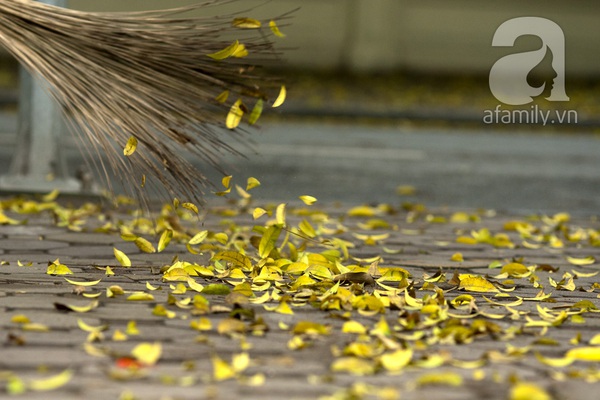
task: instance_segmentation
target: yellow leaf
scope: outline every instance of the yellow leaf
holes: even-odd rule
[[[140,333],[139,329],[137,327],[136,321],[132,320],[128,322],[125,333],[128,335],[139,335]]]
[[[246,17],[242,18],[236,18],[232,21],[232,25],[235,27],[247,29],[253,29],[260,28],[261,26],[261,22],[255,19],[249,18],[244,18]]]
[[[150,301],[154,300],[154,296],[151,294],[143,292],[135,292],[130,295],[127,298],[128,301]]]
[[[259,186],[261,184],[259,180],[253,177],[249,177],[247,180],[246,192],[247,191],[248,191]]]
[[[358,206],[352,208],[347,212],[348,216],[361,217],[372,217],[376,215],[376,211],[373,207],[367,206]]]
[[[64,278],[67,282],[74,285],[87,287],[96,285],[101,282],[101,279],[100,279],[93,281],[77,281],[71,280],[67,278]]]
[[[329,335],[331,328],[328,326],[314,322],[310,321],[299,321],[292,330],[292,333],[297,334],[320,335]]]
[[[234,354],[232,357],[232,365],[233,369],[237,372],[241,372],[248,368],[250,364],[250,358],[248,354],[248,353],[243,352],[245,353]]]
[[[39,323],[26,323],[21,325],[21,329],[25,331],[40,332],[46,332],[50,331],[49,327],[43,324]]]
[[[419,386],[428,385],[437,385],[458,386],[462,385],[463,379],[461,375],[457,373],[453,372],[444,372],[440,373],[427,373],[422,375],[417,379],[417,383]]]
[[[596,261],[594,257],[590,256],[583,258],[578,258],[567,256],[566,255],[566,260],[570,263],[574,265],[582,266],[585,265],[590,265],[594,263]]]
[[[157,252],[153,245],[149,241],[142,237],[137,237],[134,242],[137,247],[142,251],[146,253],[153,253]]]
[[[60,263],[58,259],[53,262],[48,264],[48,268],[47,269],[46,274],[53,275],[62,275],[73,274],[73,272],[65,265]]]
[[[268,212],[265,209],[258,207],[253,210],[253,218],[256,219],[260,218],[262,216]]]
[[[191,211],[196,214],[200,213],[198,207],[193,203],[189,202],[185,202],[181,204],[182,207]]]
[[[212,324],[210,320],[210,319],[203,317],[196,320],[190,322],[190,327],[199,331],[207,331],[212,329]]]
[[[239,42],[240,41],[236,40],[234,42],[225,48],[221,50],[214,53],[208,54],[207,55],[207,56],[216,60],[222,60],[227,58],[231,56],[235,53],[239,46]]]
[[[244,44],[239,44],[232,54],[232,57],[241,58],[246,57],[249,53],[247,49]]]
[[[334,360],[331,366],[332,372],[340,372],[349,373],[355,375],[371,375],[375,373],[375,366],[371,360],[358,358],[359,357],[342,357]]]
[[[131,352],[131,355],[142,364],[149,366],[155,365],[161,356],[162,354],[162,346],[160,342],[156,342],[152,343],[141,343],[134,347]]]
[[[390,353],[386,353],[380,357],[380,361],[382,365],[387,371],[392,372],[397,372],[401,370],[409,364],[412,358],[413,354],[413,349],[400,349]]]
[[[96,300],[92,300],[88,305],[84,306],[77,306],[69,305],[65,304],[64,307],[65,306],[71,310],[78,313],[82,313],[90,311],[98,307],[100,301]]]
[[[213,377],[217,382],[226,380],[236,377],[236,370],[225,361],[215,355],[212,357],[213,373]]]
[[[512,400],[551,400],[552,398],[544,389],[535,384],[526,382],[520,382],[511,388],[509,399]]]
[[[38,391],[48,391],[57,389],[67,384],[71,379],[73,375],[73,370],[67,369],[60,373],[51,377],[33,380],[28,383],[29,390]]]
[[[262,99],[258,99],[250,114],[248,121],[249,125],[254,125],[258,120],[262,114],[263,108],[264,103]]]
[[[208,235],[208,231],[206,230],[199,232],[192,237],[189,241],[188,244],[191,245],[196,245],[201,243],[205,240]]]
[[[285,101],[287,92],[286,89],[285,85],[282,85],[279,93],[278,96],[271,107],[276,108],[282,105],[284,102]]]
[[[460,281],[459,288],[469,291],[476,292],[498,292],[499,290],[491,283],[484,278],[480,276],[468,275],[460,275]]]
[[[560,368],[565,367],[570,365],[575,361],[574,359],[569,357],[557,358],[549,358],[543,357],[540,353],[536,352],[535,355],[537,360],[542,363],[548,366],[550,366],[554,368]]]
[[[130,260],[125,253],[121,251],[116,248],[113,248],[113,250],[115,257],[120,264],[124,267],[131,267],[131,265],[132,265]]]
[[[13,323],[22,324],[29,323],[30,321],[30,320],[26,315],[22,314],[18,314],[11,317],[11,322]]]
[[[229,112],[226,118],[226,127],[229,129],[234,129],[239,126],[245,111],[242,110],[242,100],[238,99],[231,107]]]
[[[598,362],[600,361],[600,347],[578,347],[570,350],[566,352],[565,358],[571,358],[577,360],[583,361]]]
[[[232,176],[230,175],[226,176],[225,175],[222,179],[222,183],[223,187],[228,188],[230,187],[231,183]]]
[[[216,97],[215,100],[220,103],[225,103],[227,100],[229,96],[229,90],[225,90]]]
[[[136,150],[137,149],[138,141],[134,136],[131,136],[128,140],[125,147],[124,148],[123,153],[125,156],[129,156],[133,154]]]
[[[128,336],[120,330],[118,329],[116,330],[115,330],[112,336],[112,340],[115,341],[126,341],[128,338]]]
[[[191,289],[197,292],[202,292],[204,288],[204,286],[196,282],[193,278],[189,277],[187,281],[187,283],[190,288]]]
[[[299,223],[298,227],[302,233],[303,234],[307,237],[309,238],[313,238],[316,236],[316,232],[310,223],[304,219]]]
[[[271,226],[264,232],[259,245],[259,255],[263,258],[267,257],[275,247],[275,244],[281,232],[281,227],[277,226]]]
[[[173,230],[169,229],[167,229],[162,232],[158,244],[158,252],[161,252],[167,247],[171,240],[173,236]]]
[[[458,252],[456,252],[451,256],[451,260],[457,262],[463,262],[464,260],[462,253]]]
[[[285,226],[286,222],[286,205],[287,204],[283,203],[277,206],[276,211],[276,223],[280,226]]]
[[[105,274],[106,276],[110,276],[114,275],[114,273],[110,267],[108,265],[105,270]]]
[[[272,19],[269,23],[269,26],[272,32],[277,36],[281,38],[285,37],[285,33],[284,35],[279,29],[275,21],[273,20]]]
[[[343,324],[342,331],[342,332],[346,333],[359,334],[366,334],[367,332],[367,328],[359,322],[358,321],[350,320],[351,321],[347,321]]]
[[[301,195],[303,196],[299,196],[299,199],[305,203],[306,205],[310,205],[314,204],[317,200],[318,199],[314,197],[309,195]]]
[[[54,189],[54,190],[48,193],[42,197],[42,201],[45,202],[51,202],[55,200],[57,200],[56,199],[60,193],[61,192],[57,189]]]
[[[212,260],[224,261],[230,264],[234,267],[238,267],[244,270],[252,270],[252,262],[250,258],[243,254],[239,252],[235,251],[223,251],[218,253],[213,256]]]
[[[520,263],[516,263],[512,262],[514,263],[509,263],[503,266],[501,270],[501,273],[505,273],[513,277],[520,277],[521,275],[528,274],[531,272],[526,266]]]

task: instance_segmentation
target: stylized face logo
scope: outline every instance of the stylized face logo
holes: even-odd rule
[[[540,49],[532,51],[507,55],[501,58],[492,66],[489,76],[489,84],[492,94],[501,102],[511,105],[521,105],[530,103],[536,97],[549,92],[548,101],[569,101],[565,91],[565,42],[563,30],[554,22],[544,18],[534,17],[520,17],[506,21],[497,28],[491,45],[496,47],[503,46],[514,46],[515,40],[524,35],[535,35],[541,39],[542,45]],[[551,58],[551,65],[553,72],[553,79],[549,82],[543,82],[538,86],[531,86],[527,79],[531,73],[543,60]]]

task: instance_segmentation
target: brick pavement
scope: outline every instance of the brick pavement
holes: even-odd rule
[[[312,399],[320,397],[390,399],[506,399],[522,383],[534,383],[555,399],[591,399],[600,387],[597,354],[589,361],[574,359],[561,366],[548,365],[535,356],[561,360],[569,349],[596,346],[593,336],[599,332],[600,320],[595,308],[598,304],[597,264],[573,265],[566,257],[600,259],[599,222],[593,216],[533,218],[482,211],[426,210],[419,207],[366,207],[349,216],[349,206],[288,206],[287,224],[294,227],[303,219],[332,232],[321,231],[308,245],[307,251],[322,252],[329,248],[310,245],[336,237],[354,243],[350,256],[343,264],[369,264],[377,255],[383,258],[379,266],[404,268],[411,276],[404,282],[381,282],[399,289],[398,303],[376,312],[319,309],[296,300],[290,301],[293,314],[266,311],[264,304],[241,303],[242,308],[256,313],[241,320],[245,334],[226,329],[231,310],[240,307],[224,294],[206,295],[211,308],[205,313],[174,301],[195,296],[189,286],[185,294],[177,294],[177,281],[164,281],[162,267],[173,264],[173,257],[207,266],[219,245],[216,241],[197,256],[188,252],[184,243],[199,230],[248,238],[250,226],[263,224],[266,219],[252,220],[251,208],[212,203],[200,219],[190,218],[185,210],[168,220],[190,235],[177,244],[175,240],[160,253],[143,253],[133,242],[125,242],[114,228],[135,218],[123,212],[94,210],[79,218],[70,218],[71,228],[56,226],[57,215],[51,210],[21,215],[22,203],[4,202],[4,215],[20,223],[0,225],[0,341],[0,386],[5,396],[12,391],[28,399],[230,399]],[[154,366],[145,366],[130,358],[132,348],[141,343],[161,343],[162,354]],[[469,273],[492,281],[495,292],[481,293],[452,280],[454,273]],[[215,377],[216,356],[228,364],[242,353],[250,357],[229,380]],[[515,260],[531,268],[528,275],[492,278],[501,272],[488,266],[498,260],[502,266]],[[383,355],[409,349],[414,352],[408,363],[392,371],[384,364]],[[299,321],[315,322],[329,328],[329,334],[290,333]],[[49,391],[44,379],[66,371],[73,374],[67,383]],[[48,264],[58,259],[74,273],[70,275],[48,275]],[[349,319],[360,322],[368,331],[363,335],[341,332]],[[521,298],[534,299],[542,290],[552,295],[544,301],[526,300],[508,308],[484,300],[507,304]],[[92,327],[106,326],[96,340],[88,341],[89,333],[82,329],[79,320]],[[113,254],[113,246],[121,250],[131,259],[131,268],[121,267]],[[68,312],[54,305],[85,306],[97,301],[97,306],[86,312]],[[477,308],[465,311],[465,305],[450,301],[462,295],[471,295]],[[201,285],[239,280],[204,277],[193,277]],[[192,329],[189,323],[206,317],[211,326],[205,330]],[[152,300],[132,301],[126,297],[135,291],[153,295]],[[101,282],[83,289],[64,280]],[[365,354],[353,353],[349,345],[363,341]],[[106,289],[120,285],[126,294],[110,296]],[[255,249],[248,248],[255,269],[260,260]],[[289,349],[295,337],[307,346],[296,350]],[[383,317],[391,331],[376,334]],[[322,280],[323,289],[309,287],[320,294],[334,283]],[[286,286],[273,286],[267,292],[285,293]],[[365,285],[368,297],[382,287]],[[340,285],[360,292],[362,283]],[[410,294],[426,303],[410,306]],[[518,231],[510,230],[513,220],[523,221]],[[129,322],[135,321],[139,334],[127,330]],[[483,238],[481,228],[488,228],[491,234],[492,239]],[[143,235],[156,245],[158,234]],[[265,306],[276,307],[282,301],[270,300]],[[263,295],[253,281],[254,297]],[[155,312],[158,304],[172,314]],[[472,320],[488,322],[473,329]],[[111,266],[114,275],[106,275],[105,266]],[[451,260],[459,252],[465,261]],[[439,317],[446,312],[462,317]],[[97,298],[86,298],[83,294],[99,294]],[[406,326],[409,320],[416,324],[413,330]],[[356,363],[346,368],[341,360]],[[336,362],[343,371],[333,371]],[[560,284],[554,288],[549,278]],[[545,321],[538,306],[545,310]]]

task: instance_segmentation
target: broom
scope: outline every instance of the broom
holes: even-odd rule
[[[285,95],[285,88],[272,79],[262,76],[258,68],[266,61],[278,58],[272,43],[273,35],[282,36],[274,20],[269,23],[271,29],[264,29],[266,23],[237,14],[212,17],[185,17],[178,14],[233,2],[229,0],[215,0],[176,9],[146,12],[110,13],[85,12],[61,8],[27,0],[0,0],[0,43],[35,76],[41,77],[48,87],[50,94],[60,105],[72,128],[89,139],[86,144],[88,155],[105,154],[108,164],[101,158],[94,162],[112,192],[113,187],[109,179],[107,165],[142,199],[146,176],[154,176],[169,195],[201,202],[208,179],[186,159],[190,153],[218,169],[224,153],[237,152],[226,140],[226,132],[239,139],[244,130],[237,128],[241,120],[254,124],[265,105],[279,106]]]

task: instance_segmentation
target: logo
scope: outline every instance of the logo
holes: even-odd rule
[[[526,35],[533,35],[541,39],[542,47],[536,50],[507,55],[501,58],[492,66],[489,76],[489,85],[491,92],[497,100],[508,105],[522,105],[530,103],[537,97],[543,94],[548,101],[569,101],[565,88],[565,40],[563,31],[555,22],[541,17],[519,17],[504,22],[497,28],[492,41],[492,47],[513,47],[517,38]],[[551,59],[552,75],[536,86],[529,83],[528,78],[533,69],[547,59]]]

